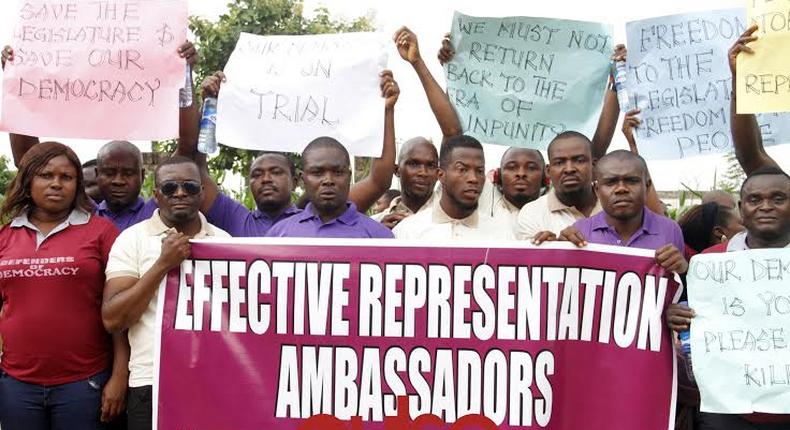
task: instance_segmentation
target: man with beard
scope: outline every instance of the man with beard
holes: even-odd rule
[[[267,237],[370,238],[392,238],[392,232],[381,224],[360,213],[354,203],[349,200],[351,175],[349,154],[343,145],[331,137],[320,137],[309,143],[302,153],[303,170],[302,180],[308,200],[304,210],[278,223],[268,231]]]
[[[388,209],[372,218],[391,229],[403,219],[431,205],[434,199],[434,190],[438,175],[438,156],[435,146],[429,141],[421,136],[409,140],[402,145],[398,158],[398,164],[395,170],[395,174],[400,180],[402,196],[394,198]]]
[[[670,219],[656,214],[645,206],[646,196],[650,181],[646,164],[643,158],[626,150],[618,150],[607,154],[598,161],[595,167],[596,179],[594,187],[603,211],[593,216],[576,221],[574,225],[566,228],[561,233],[559,239],[570,241],[580,247],[592,243],[655,250],[656,262],[665,269],[684,274],[689,266],[682,253],[684,246],[683,236],[679,225]],[[547,235],[553,240],[553,234],[547,231]]]
[[[485,161],[482,145],[472,137],[461,135],[448,138],[442,145],[440,152],[438,179],[441,184],[441,196],[431,207],[403,220],[392,231],[398,239],[444,240],[451,239],[513,239],[513,233],[509,225],[496,221],[492,218],[478,212],[478,201],[485,182]]]
[[[519,212],[524,205],[539,198],[541,194],[542,187],[547,185],[544,172],[545,166],[544,158],[538,150],[532,149],[511,147],[501,157],[500,166],[495,172],[491,182],[485,186],[480,200],[481,204],[481,209],[487,215],[510,223],[511,229],[515,229]]]
[[[191,254],[189,240],[210,237],[230,237],[227,233],[207,223],[199,211],[203,191],[198,167],[192,160],[184,157],[172,157],[161,162],[155,172],[155,199],[159,209],[154,211],[152,217],[123,231],[112,247],[106,269],[106,283],[102,308],[102,316],[105,327],[109,332],[119,332],[127,329],[131,351],[129,365],[129,391],[127,399],[128,429],[133,430],[146,430],[152,428],[152,407],[151,394],[154,370],[154,356],[156,333],[157,290],[166,283],[166,275]]]
[[[545,168],[554,188],[538,199],[523,206],[518,215],[516,230],[516,237],[521,240],[532,240],[536,244],[546,240],[549,236],[538,237],[539,233],[550,232],[556,235],[565,228],[579,220],[599,213],[602,209],[592,188],[593,158],[591,150],[592,143],[583,134],[573,131],[566,131],[556,136],[548,146],[549,165]]]

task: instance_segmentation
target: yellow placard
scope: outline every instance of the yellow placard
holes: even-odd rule
[[[737,113],[790,112],[790,0],[747,0],[747,8],[749,21],[758,25],[758,29],[754,34],[759,38],[748,45],[754,50],[754,54],[742,53],[738,56],[736,89],[737,93]]]

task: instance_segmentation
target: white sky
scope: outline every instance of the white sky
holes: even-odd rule
[[[453,11],[457,9],[468,14],[486,16],[538,16],[604,22],[614,25],[616,43],[625,43],[625,22],[633,20],[672,14],[745,6],[747,0],[664,0],[660,2],[617,0],[553,0],[549,2],[504,0],[304,0],[306,11],[311,11],[320,5],[327,5],[333,18],[353,19],[358,16],[372,14],[378,30],[390,35],[402,25],[410,27],[418,36],[422,55],[440,84],[444,85],[443,72],[435,58],[443,34],[448,31]],[[402,140],[419,135],[430,137],[437,143],[442,136],[429,108],[419,81],[410,66],[401,60],[391,45],[389,65],[401,87],[401,94],[396,110],[396,135]],[[651,173],[658,190],[676,190],[681,188],[683,183],[693,188],[708,189],[712,187],[714,176],[724,172],[726,165],[722,156],[715,155],[682,160],[649,162]],[[190,13],[215,18],[224,11],[227,0],[189,0]],[[1,0],[0,5],[0,40],[4,46],[11,32],[14,0]],[[785,168],[790,168],[790,144],[768,149],[769,153]],[[486,158],[490,168],[496,165],[505,147],[487,146]],[[81,159],[91,159],[101,142],[86,145],[81,142],[73,146],[78,147]],[[612,148],[628,148],[618,126]],[[0,132],[0,154],[10,154],[8,139]]]

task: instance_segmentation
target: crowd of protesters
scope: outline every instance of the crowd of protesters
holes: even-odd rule
[[[737,157],[747,176],[736,199],[725,193],[711,193],[676,222],[666,216],[644,159],[638,155],[633,129],[639,127],[638,110],[627,112],[622,129],[632,150],[608,151],[620,113],[613,85],[606,92],[597,129],[592,139],[576,131],[561,132],[548,145],[547,161],[537,149],[511,148],[504,153],[496,170],[486,174],[484,148],[475,138],[464,135],[449,97],[431,75],[421,55],[416,35],[404,26],[392,38],[401,57],[413,66],[444,137],[439,147],[424,137],[409,138],[396,154],[394,113],[400,90],[390,71],[379,74],[385,119],[382,157],[373,161],[369,177],[352,185],[351,158],[341,141],[317,135],[302,151],[300,172],[286,153],[261,153],[251,164],[247,182],[257,207],[252,211],[223,192],[210,176],[205,155],[196,151],[200,111],[198,104],[180,110],[180,136],[176,153],[156,165],[154,197],[147,201],[140,196],[145,174],[140,150],[127,141],[112,141],[103,146],[93,161],[83,164],[69,147],[30,136],[10,135],[17,171],[0,210],[5,225],[0,229],[0,349],[0,425],[5,430],[128,428],[151,429],[157,294],[168,273],[190,255],[190,238],[281,237],[440,240],[526,240],[536,245],[561,239],[582,247],[592,243],[653,250],[657,264],[682,276],[692,254],[790,246],[790,178],[764,150],[755,116],[732,113],[732,136]],[[686,386],[679,398],[678,427],[706,429],[789,429],[790,417],[778,415],[728,415],[700,413],[694,386]],[[692,325],[694,311],[676,303],[667,310],[666,322],[675,331]],[[751,52],[753,25],[731,48],[729,55],[734,81],[736,57]],[[219,71],[201,83],[202,97],[218,96],[225,76]],[[193,66],[198,57],[192,43],[181,45],[177,54]],[[441,62],[451,61],[454,51],[448,38],[437,56]],[[393,175],[401,182],[399,195],[390,191]],[[620,45],[612,55],[622,60],[628,52]],[[3,50],[3,64],[14,56],[11,46]],[[299,184],[305,193],[297,202],[293,196]],[[371,217],[366,214],[375,205],[377,213]]]

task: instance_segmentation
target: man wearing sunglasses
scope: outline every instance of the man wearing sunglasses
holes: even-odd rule
[[[155,332],[156,328],[157,291],[166,281],[166,274],[178,266],[190,253],[190,238],[230,237],[227,233],[209,224],[199,211],[203,193],[200,172],[194,161],[188,158],[175,156],[160,162],[155,172],[155,200],[158,208],[149,219],[134,225],[123,231],[112,247],[106,269],[106,281],[102,311],[102,317],[106,329],[111,332],[127,330],[131,350],[129,366],[129,393],[127,399],[128,426],[129,430],[150,429],[152,425],[152,413],[151,390],[153,378]]]
[[[331,238],[393,238],[392,232],[385,226],[359,212],[356,206],[349,198],[351,175],[349,154],[342,144],[330,137],[319,137],[308,144],[302,154],[303,169],[302,180],[309,201],[303,211],[276,224],[267,232],[267,237],[308,237]]]

